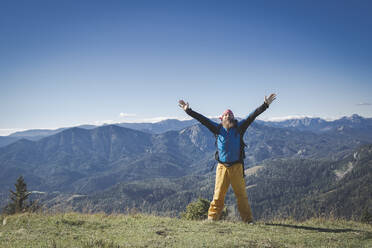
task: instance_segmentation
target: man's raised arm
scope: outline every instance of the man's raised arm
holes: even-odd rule
[[[243,134],[249,126],[255,119],[256,117],[266,110],[269,106],[276,98],[276,94],[271,94],[267,99],[266,95],[265,98],[264,103],[257,108],[252,112],[249,115],[246,119],[241,120],[238,124],[239,128],[242,130]]]
[[[214,122],[208,118],[194,111],[189,107],[189,103],[185,103],[183,100],[179,100],[179,106],[189,115],[197,120],[202,124],[208,128],[212,133],[216,134],[218,131],[218,124]]]

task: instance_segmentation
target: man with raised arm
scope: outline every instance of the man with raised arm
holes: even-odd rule
[[[259,115],[266,110],[269,106],[276,98],[276,94],[272,94],[268,97],[264,97],[264,103],[252,112],[246,118],[239,121],[235,119],[232,111],[228,108],[220,118],[222,123],[219,124],[191,109],[188,104],[183,100],[179,100],[179,105],[187,114],[196,119],[210,130],[216,137],[217,148],[216,155],[216,159],[218,163],[216,170],[216,176],[214,194],[213,199],[210,204],[208,212],[208,220],[218,220],[222,212],[226,193],[230,184],[234,191],[237,201],[238,209],[243,222],[253,223],[253,218],[251,209],[249,204],[245,186],[244,173],[244,147],[243,136],[249,126],[255,119]]]

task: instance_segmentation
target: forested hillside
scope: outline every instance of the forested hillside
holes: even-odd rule
[[[124,212],[130,209],[135,208],[145,212],[163,215],[178,216],[185,208],[187,204],[199,197],[212,199],[214,184],[214,170],[210,169],[215,165],[214,154],[215,149],[214,136],[204,127],[198,124],[175,131],[160,133],[144,132],[114,125],[109,125],[93,128],[72,128],[64,130],[35,141],[22,139],[0,149],[0,189],[3,206],[8,198],[8,193],[19,175],[23,175],[30,190],[35,191],[32,198],[40,198],[50,209],[67,208],[82,211]],[[368,121],[357,121],[355,116],[350,119],[334,121],[335,126],[349,122],[348,129],[333,128],[316,132],[309,129],[304,130],[303,125],[286,127],[259,123],[253,123],[248,129],[244,138],[247,145],[245,165],[247,170],[246,184],[250,202],[256,218],[271,218],[275,216],[294,216],[299,219],[322,214],[332,214],[349,218],[360,215],[363,209],[370,205],[371,170],[370,137],[371,130],[367,129]],[[235,199],[230,188],[226,201],[232,213],[236,212]],[[351,133],[364,133],[363,139],[360,135],[351,136]]]

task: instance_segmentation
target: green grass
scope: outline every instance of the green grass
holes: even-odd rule
[[[252,226],[238,221],[223,221],[213,222],[181,220],[181,219],[141,214],[113,214],[109,215],[103,214],[84,214],[71,212],[54,214],[30,213],[19,214],[7,217],[6,224],[2,226],[4,217],[0,217],[0,247],[8,248],[13,247],[135,247],[372,247],[372,225],[338,219],[331,219],[315,218],[300,223],[293,220],[276,220],[269,223],[258,222]]]

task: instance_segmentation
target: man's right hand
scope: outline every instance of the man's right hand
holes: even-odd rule
[[[183,102],[185,101],[181,99],[180,101],[179,99],[179,105],[185,112],[188,108],[189,110],[189,103],[187,102],[188,103]]]
[[[276,98],[276,94],[274,93],[272,94],[268,97],[265,96],[265,98],[264,102],[268,104],[266,105],[270,105]]]

